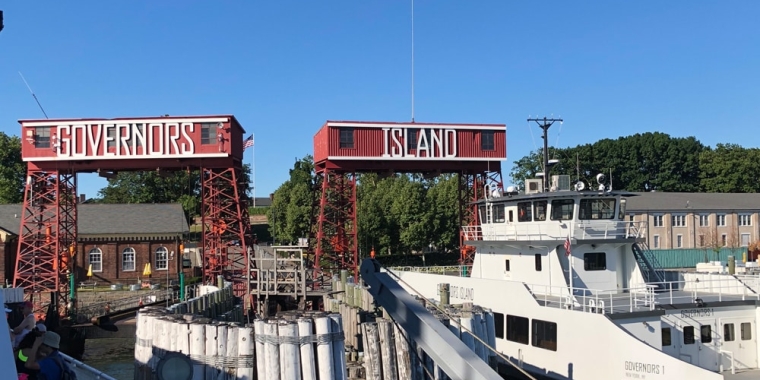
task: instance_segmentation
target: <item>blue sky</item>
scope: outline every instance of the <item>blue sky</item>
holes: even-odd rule
[[[272,1],[12,1],[0,5],[5,14],[5,29],[0,34],[0,131],[18,135],[18,119],[43,117],[18,74],[21,70],[50,117],[117,117],[169,115],[235,114],[246,130],[256,134],[256,196],[266,196],[286,180],[294,160],[312,152],[313,135],[326,120],[409,121],[411,117],[410,82],[410,1],[380,0]],[[513,162],[541,144],[538,128],[525,122],[528,116],[561,116],[567,121],[551,130],[550,144],[565,147],[642,132],[659,131],[676,136],[695,136],[705,144],[737,143],[747,147],[759,146],[757,114],[760,104],[760,28],[757,23],[760,1],[648,1],[544,2],[421,0],[415,1],[415,36],[416,122],[506,123],[508,159],[502,166],[506,178]],[[79,191],[93,198],[106,181],[92,175],[79,175]]]

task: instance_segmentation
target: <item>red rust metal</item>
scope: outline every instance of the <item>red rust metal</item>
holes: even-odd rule
[[[250,257],[247,247],[252,247],[250,239],[250,221],[247,208],[247,200],[239,184],[242,177],[242,167],[234,168],[205,168],[201,169],[202,177],[202,195],[201,214],[203,230],[202,235],[203,257],[203,283],[216,283],[218,276],[222,276],[226,281],[232,282],[235,295],[242,296],[249,292],[248,269],[256,268]],[[239,245],[231,244],[235,240],[239,241]]]
[[[498,172],[464,173],[459,173],[459,185],[458,194],[459,204],[460,226],[468,226],[472,227],[480,225],[480,217],[477,205],[473,203],[481,199],[486,196],[486,191],[492,191],[497,188],[503,194],[503,186],[502,175],[499,170]],[[475,252],[475,247],[465,245],[465,233],[460,230],[460,264],[472,268]]]
[[[68,278],[71,274],[68,258],[70,247],[76,243],[77,232],[76,219],[76,174],[71,172],[28,170],[21,220],[21,227],[18,252],[15,265],[14,287],[25,287],[27,300],[34,302],[34,314],[44,315],[47,311],[43,293],[52,292],[59,309],[59,313],[63,314],[69,303],[69,283]]]
[[[160,117],[93,119],[20,120],[22,132],[22,156],[27,165],[28,174],[20,226],[18,255],[15,263],[14,286],[25,287],[27,299],[35,303],[35,313],[46,313],[43,299],[50,299],[42,293],[51,292],[62,316],[69,303],[69,276],[76,274],[71,257],[76,251],[77,230],[76,193],[76,172],[106,172],[153,170],[185,170],[200,169],[203,174],[201,208],[203,213],[204,281],[215,282],[217,274],[232,282],[236,295],[242,295],[249,290],[248,268],[255,268],[246,249],[251,246],[246,194],[240,182],[242,176],[243,130],[233,115],[216,116]],[[233,240],[241,241],[239,246],[230,246]]]
[[[322,287],[324,281],[329,281],[329,276],[336,274],[341,270],[347,270],[358,280],[358,259],[356,204],[356,173],[344,173],[327,170],[321,170],[316,173],[315,183],[321,194],[318,200],[316,224],[312,231],[315,246],[314,261],[314,288]]]

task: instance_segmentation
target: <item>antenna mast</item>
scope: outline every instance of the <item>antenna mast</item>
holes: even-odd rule
[[[19,70],[19,74],[30,92],[33,97],[47,120],[49,118],[41,104],[29,85],[28,84],[21,72]]]
[[[544,191],[549,188],[549,178],[548,173],[549,169],[548,164],[549,159],[548,148],[548,129],[556,122],[563,122],[563,119],[547,118],[545,117],[541,119],[539,118],[530,118],[526,120],[529,122],[536,122],[543,131],[543,136],[542,134],[543,142],[543,177]]]
[[[411,0],[411,120],[413,124],[415,121],[415,112],[414,107],[415,109],[414,97],[415,93],[414,82],[414,0]]]

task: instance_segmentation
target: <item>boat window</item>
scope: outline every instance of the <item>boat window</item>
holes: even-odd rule
[[[535,265],[536,271],[541,271],[542,269],[542,267],[541,254],[535,254]]]
[[[589,252],[584,254],[584,271],[595,271],[606,270],[606,252]]]
[[[703,325],[700,327],[701,337],[701,342],[704,343],[708,343],[712,342],[711,325]]]
[[[692,326],[685,326],[683,329],[683,343],[686,344],[694,344],[695,342],[695,328]]]
[[[724,333],[723,340],[726,341],[734,341],[735,339],[735,335],[734,324],[732,323],[726,323],[728,324],[724,324]]]
[[[533,319],[532,322],[532,346],[542,348],[549,350],[556,351],[557,349],[557,325],[556,323]]]
[[[574,199],[561,199],[559,200],[553,200],[551,204],[551,220],[573,220],[573,215]]]
[[[529,344],[529,322],[528,318],[518,316],[508,315],[506,317],[506,339],[510,341],[525,344]]]
[[[671,328],[663,328],[662,331],[661,335],[662,339],[662,346],[669,346],[672,344],[671,333]]]
[[[485,205],[482,205],[478,207],[478,212],[481,225],[482,224],[486,224],[491,222],[488,220],[486,212],[486,208]]]
[[[493,313],[494,317],[495,337],[498,338],[504,339],[504,333],[505,327],[504,314],[495,312]]]
[[[536,201],[533,203],[535,219],[537,221],[545,221],[546,219],[547,205],[547,201]]]
[[[608,198],[606,199],[582,199],[580,202],[579,219],[584,220],[609,219],[613,219],[615,214],[615,199]]]
[[[528,222],[532,221],[532,217],[531,202],[520,202],[517,204],[518,208],[518,221],[521,222]]]
[[[510,271],[510,260],[506,259],[508,260],[505,260],[505,269],[506,271]]]
[[[511,224],[514,220],[513,219],[513,210],[510,209],[508,212],[508,220]]]
[[[752,332],[751,330],[752,324],[748,322],[744,322],[746,323],[741,323],[740,328],[741,336],[741,340],[751,340],[752,338]]]
[[[624,220],[626,211],[626,202],[628,202],[624,199],[620,199],[619,204],[619,213],[618,211],[619,218],[620,220]],[[632,221],[633,221],[632,217],[631,220]],[[633,216],[632,214],[631,217]]]
[[[493,210],[492,209],[493,215],[493,222],[496,223],[504,223],[505,221],[505,208],[504,204],[500,204],[498,205],[494,205],[492,206]]]

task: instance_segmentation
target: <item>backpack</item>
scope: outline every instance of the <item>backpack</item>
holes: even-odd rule
[[[55,356],[51,358],[61,369],[61,376],[60,380],[77,380],[77,376],[75,372],[65,363],[59,355],[55,355]],[[49,379],[52,380],[57,380],[55,379]]]

